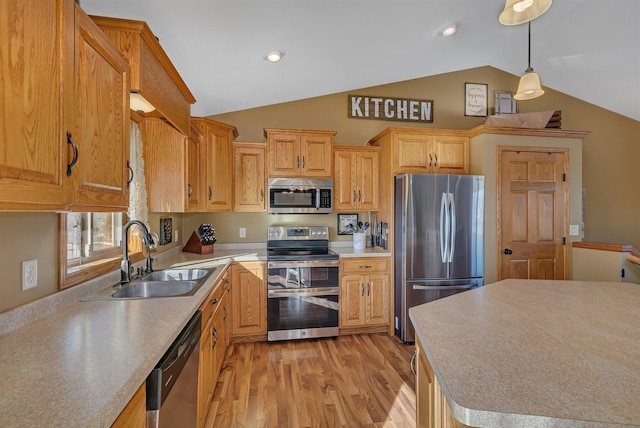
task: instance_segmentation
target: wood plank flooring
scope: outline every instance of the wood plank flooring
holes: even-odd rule
[[[414,348],[384,333],[372,334],[341,336],[337,338],[272,342],[234,343],[228,349],[205,425],[206,428],[223,427],[415,427],[415,384],[409,363]]]

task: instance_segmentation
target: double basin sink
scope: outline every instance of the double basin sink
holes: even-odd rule
[[[92,300],[105,300],[142,299],[171,297],[190,296],[194,295],[210,275],[217,271],[220,267],[212,268],[195,268],[191,269],[183,268],[171,268],[163,270],[155,271],[145,274],[135,279],[128,283],[121,284],[119,283],[112,287],[109,287],[83,300],[87,301]]]

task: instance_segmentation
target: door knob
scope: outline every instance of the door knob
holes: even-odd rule
[[[507,248],[505,248],[503,252],[506,255],[510,255],[514,252],[513,251]]]

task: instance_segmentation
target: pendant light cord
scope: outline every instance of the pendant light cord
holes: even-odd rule
[[[531,21],[528,21],[528,66],[525,72],[528,72],[533,71],[530,64],[531,62]]]

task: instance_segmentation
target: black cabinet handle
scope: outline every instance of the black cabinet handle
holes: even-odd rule
[[[506,255],[510,255],[514,252],[513,251],[507,248],[505,248],[503,252]]]
[[[188,183],[188,197],[189,199],[192,195],[193,191],[193,189],[190,183]]]
[[[208,198],[210,202],[212,199],[212,189],[210,185],[208,188],[209,192],[209,195]]]
[[[130,179],[128,180],[126,185],[127,189],[129,189],[134,177],[134,172],[131,166],[130,167],[130,162],[128,159],[126,162],[126,167],[129,169],[130,173]]]
[[[67,169],[66,175],[71,177],[72,171],[72,170],[76,164],[78,159],[78,152],[77,147],[73,141],[71,132],[67,132],[67,140],[68,144],[70,144],[73,150],[73,156],[72,161],[68,164]]]

